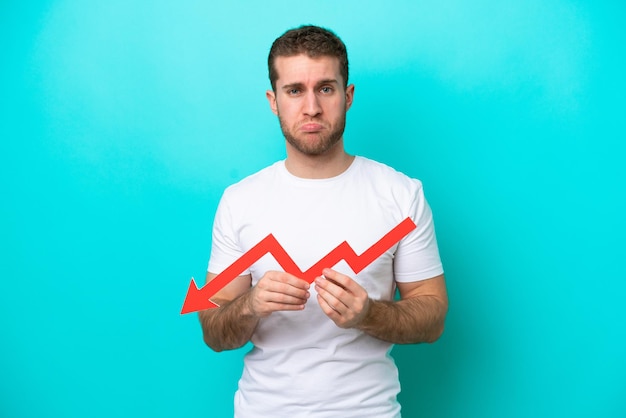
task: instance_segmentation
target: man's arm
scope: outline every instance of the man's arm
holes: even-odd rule
[[[341,328],[357,328],[377,338],[396,344],[404,344],[436,341],[442,334],[448,306],[448,301],[444,276],[442,275],[425,280],[407,283],[397,283],[401,298],[399,301],[375,301],[369,298],[365,289],[349,277],[329,269],[324,269],[324,276],[316,279],[316,288],[320,305],[325,313]]]
[[[258,322],[259,318],[254,317],[248,309],[247,297],[251,284],[251,275],[244,275],[236,278],[218,292],[211,300],[220,306],[216,308],[199,311],[199,319],[202,327],[204,342],[216,352],[242,347],[249,340]],[[210,282],[217,274],[207,273],[206,282]]]
[[[363,320],[357,327],[371,335],[383,340],[398,344],[405,344],[425,342],[431,343],[436,341],[442,334],[444,329],[444,322],[448,307],[448,302],[444,276],[442,275],[433,278],[421,281],[406,283],[397,283],[400,294],[401,300],[395,302],[385,301],[374,301],[371,305]]]
[[[204,340],[207,345],[215,351],[220,351],[239,348],[249,341],[260,319],[267,316],[276,311],[295,310],[302,310],[309,296],[308,283],[290,274],[283,272],[270,271],[265,274],[254,287],[251,287],[251,275],[246,275],[237,277],[218,292],[212,300],[220,307],[199,312],[199,319],[202,327]],[[212,273],[207,273],[207,283],[217,276]]]

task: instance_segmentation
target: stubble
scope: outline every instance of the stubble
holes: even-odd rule
[[[346,112],[344,111],[332,130],[328,132],[322,132],[315,134],[313,139],[309,138],[298,138],[294,132],[288,127],[282,118],[278,115],[280,126],[284,136],[288,143],[292,145],[297,150],[305,155],[314,156],[323,155],[341,140],[345,129],[346,119]]]

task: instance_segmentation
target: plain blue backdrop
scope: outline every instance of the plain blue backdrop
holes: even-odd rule
[[[625,417],[626,409],[626,334],[624,253],[625,105],[624,2],[592,0],[316,2],[105,1],[2,1],[0,13],[0,417],[229,417],[244,350],[215,354],[203,345],[196,315],[179,315],[191,275],[203,279],[210,249],[212,217],[222,190],[228,185],[285,156],[280,128],[266,101],[266,56],[272,41],[287,29],[307,22],[333,28],[347,43],[356,91],[345,137],[349,152],[379,160],[422,180],[434,213],[451,298],[446,334],[435,345],[397,346],[393,352],[401,372],[404,417]]]

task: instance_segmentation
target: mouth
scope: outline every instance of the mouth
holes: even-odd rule
[[[302,124],[300,128],[303,132],[308,133],[315,133],[320,131],[324,129],[323,125],[319,123],[310,122],[308,123]]]

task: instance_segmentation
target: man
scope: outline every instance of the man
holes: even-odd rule
[[[442,334],[448,301],[435,237],[431,211],[424,198],[421,183],[372,160],[346,154],[343,141],[346,113],[353,101],[355,85],[348,85],[348,62],[345,44],[332,32],[310,25],[288,31],[273,43],[268,61],[272,89],[266,93],[272,112],[277,115],[286,141],[287,158],[227,188],[221,200],[214,221],[213,244],[207,277],[208,282],[271,232],[303,271],[346,240],[359,255],[408,216],[417,224],[417,228],[356,275],[345,261],[329,267],[311,284],[284,271],[271,255],[266,255],[217,293],[212,300],[221,307],[199,313],[206,344],[216,351],[238,348],[251,341],[255,347],[245,357],[243,374],[235,398],[235,417],[400,417],[400,407],[395,398],[400,389],[396,367],[389,353],[393,344],[433,342]],[[393,301],[396,287],[401,299]]]

